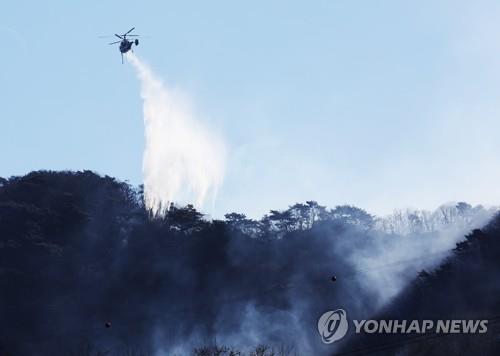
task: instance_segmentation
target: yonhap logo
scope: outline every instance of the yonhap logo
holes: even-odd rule
[[[352,334],[372,334],[376,333],[381,334],[418,334],[425,335],[434,334],[438,335],[443,334],[484,334],[488,332],[488,324],[489,320],[485,319],[454,320],[432,320],[428,319],[424,320],[386,319],[380,320],[368,319],[366,320],[352,320],[354,328]],[[318,331],[324,344],[330,344],[343,338],[347,334],[348,328],[347,312],[343,309],[338,309],[333,311],[328,311],[321,315],[318,321]]]
[[[337,310],[325,312],[319,319],[318,324],[318,330],[324,344],[330,344],[342,338],[346,335],[348,328],[347,315],[345,310],[341,309],[337,309]]]

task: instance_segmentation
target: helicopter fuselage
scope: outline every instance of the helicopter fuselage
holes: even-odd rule
[[[133,42],[126,39],[124,39],[120,44],[119,49],[121,53],[125,53],[132,49]]]

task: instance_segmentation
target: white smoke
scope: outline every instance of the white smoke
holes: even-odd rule
[[[222,182],[224,170],[225,152],[224,145],[220,137],[211,132],[195,117],[187,100],[180,93],[169,88],[133,53],[129,53],[127,58],[136,70],[139,79],[141,83],[141,96],[144,102],[143,110],[145,134],[145,147],[143,157],[143,167],[144,197],[146,206],[155,215],[164,213],[170,203],[183,204],[192,204],[200,209],[209,197],[214,201],[218,188]]]

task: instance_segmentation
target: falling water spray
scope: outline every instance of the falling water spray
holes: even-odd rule
[[[207,201],[214,202],[218,187],[222,183],[224,171],[225,151],[222,139],[216,134],[208,129],[195,115],[188,101],[182,94],[168,87],[153,73],[151,69],[132,53],[128,53],[127,59],[133,66],[141,83],[141,96],[143,100],[143,112],[145,135],[145,146],[143,156],[143,168],[144,196],[146,207],[155,215],[162,215],[170,203],[183,204],[192,204],[201,209]]]

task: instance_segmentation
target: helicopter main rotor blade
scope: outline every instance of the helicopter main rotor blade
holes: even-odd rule
[[[123,37],[117,34],[115,34],[115,36],[121,39],[123,39]]]
[[[131,28],[130,30],[123,35],[126,35],[128,34],[135,29],[135,27]]]
[[[121,43],[121,41],[116,41],[108,44],[110,45],[117,44],[117,43]]]
[[[127,37],[138,37],[141,35],[130,34],[132,35],[127,35]]]

